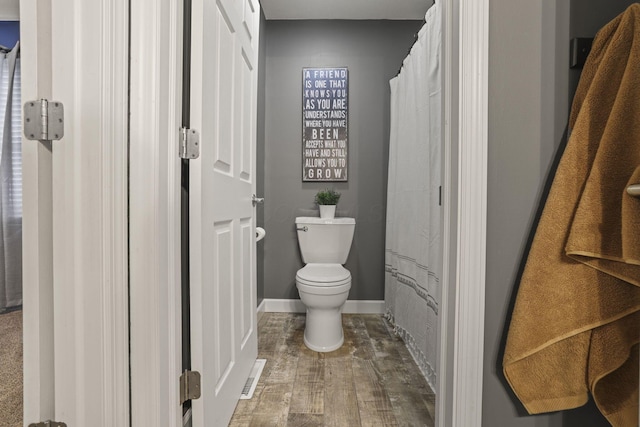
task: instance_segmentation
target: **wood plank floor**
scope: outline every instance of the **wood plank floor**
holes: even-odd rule
[[[339,427],[376,426],[406,426],[411,427],[434,426],[435,396],[400,338],[395,336],[381,315],[343,315],[345,343],[339,350],[328,353],[320,353],[307,349],[303,342],[305,318],[303,314],[265,313],[258,324],[258,358],[268,359],[252,399],[238,402],[230,427],[273,427],[334,426]]]

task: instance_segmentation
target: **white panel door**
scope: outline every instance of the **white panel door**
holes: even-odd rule
[[[232,415],[242,389],[257,355],[255,245],[255,212],[251,197],[255,190],[255,158],[259,16],[258,0],[193,0],[192,18],[191,127],[200,132],[200,158],[190,161],[190,262],[192,369],[202,374],[202,397],[193,402],[193,426],[226,426]]]

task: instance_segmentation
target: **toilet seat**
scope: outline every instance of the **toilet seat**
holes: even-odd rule
[[[298,271],[296,275],[296,282],[303,285],[317,287],[329,287],[342,286],[351,283],[351,275],[349,271],[339,264],[310,263]]]

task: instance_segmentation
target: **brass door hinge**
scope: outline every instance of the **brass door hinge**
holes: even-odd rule
[[[201,376],[199,372],[195,371],[191,371],[185,370],[180,377],[180,404],[182,404],[188,400],[192,400],[199,399],[201,395]]]

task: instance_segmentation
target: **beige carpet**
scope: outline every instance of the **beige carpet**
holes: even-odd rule
[[[22,426],[23,410],[23,370],[22,311],[20,310],[8,313],[0,314],[0,427],[15,427]]]

